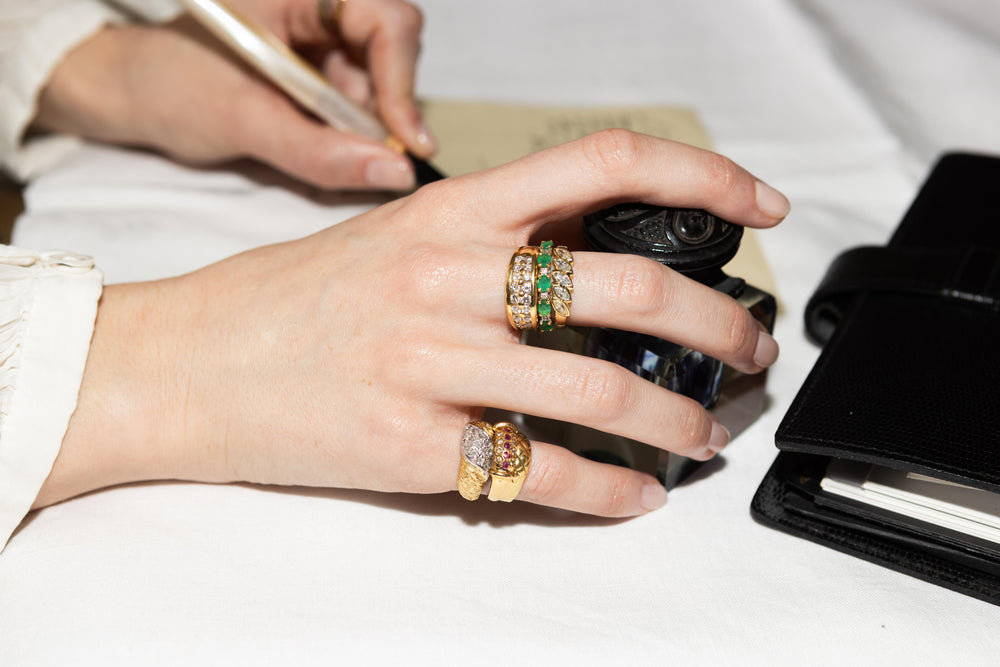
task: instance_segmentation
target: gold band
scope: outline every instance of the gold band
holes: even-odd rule
[[[523,246],[514,253],[509,263],[506,279],[506,310],[509,323],[517,330],[534,329],[537,325],[537,315],[535,297],[535,275],[536,267],[535,258],[538,253],[538,248],[533,246]]]
[[[494,425],[494,438],[493,461],[490,471],[492,481],[488,497],[492,501],[512,502],[520,492],[527,475],[531,460],[531,446],[529,440],[512,424],[503,422]]]
[[[480,497],[484,486],[489,477],[489,474],[470,463],[464,457],[460,463],[460,469],[458,477],[457,486],[460,493],[465,500],[475,501]]]
[[[472,501],[478,499],[489,476],[489,472],[492,466],[494,442],[494,427],[489,423],[482,421],[474,421],[466,425],[462,440],[462,455],[457,483],[458,489],[463,498]]]
[[[537,316],[537,331],[547,332],[556,327],[564,327],[569,316],[573,289],[573,258],[569,250],[564,246],[554,247],[552,240],[540,243],[535,259],[536,267],[536,291],[535,308]]]
[[[317,0],[316,5],[321,24],[330,32],[334,34],[339,33],[339,28],[344,6],[347,0]]]

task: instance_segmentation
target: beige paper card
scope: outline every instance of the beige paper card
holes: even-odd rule
[[[459,175],[506,163],[542,149],[570,141],[602,129],[618,127],[682,142],[710,149],[710,141],[696,114],[690,109],[671,107],[550,107],[465,102],[445,100],[425,100],[423,107],[426,121],[437,137],[441,152],[432,161],[448,175]],[[744,278],[759,287],[775,295],[774,280],[752,229],[746,231],[738,254],[727,266],[727,272]]]

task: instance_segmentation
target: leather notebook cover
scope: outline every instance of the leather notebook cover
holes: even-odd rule
[[[780,452],[753,499],[751,510],[755,520],[776,528],[994,603],[1000,603],[1000,545],[967,539],[935,526],[832,495],[819,486],[831,457],[869,463],[1000,493],[1000,158],[950,153],[939,161],[886,247],[854,248],[836,259],[806,308],[806,330],[826,346],[780,425],[775,439]]]

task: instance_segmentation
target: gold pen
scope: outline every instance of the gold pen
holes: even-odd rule
[[[413,165],[418,185],[443,179],[444,175],[427,162],[409,153],[400,141],[389,133],[375,116],[360,108],[334,87],[314,68],[301,58],[280,39],[264,27],[237,13],[219,0],[180,0],[189,14],[235,53],[299,104],[335,129],[355,134],[386,145],[407,156]]]

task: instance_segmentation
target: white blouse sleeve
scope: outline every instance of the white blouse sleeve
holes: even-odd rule
[[[174,17],[181,10],[174,0],[121,0],[117,2],[103,2],[99,0],[0,0],[0,167],[19,180],[27,180],[51,167],[76,149],[80,143],[78,138],[55,134],[33,137],[26,142],[25,133],[35,113],[38,96],[54,70],[68,52],[107,24],[121,23],[131,20],[162,21]]]
[[[95,321],[98,301],[102,290],[102,276],[90,257],[61,252],[38,252],[0,245],[0,551],[30,509],[56,458],[71,415],[74,411]]]

